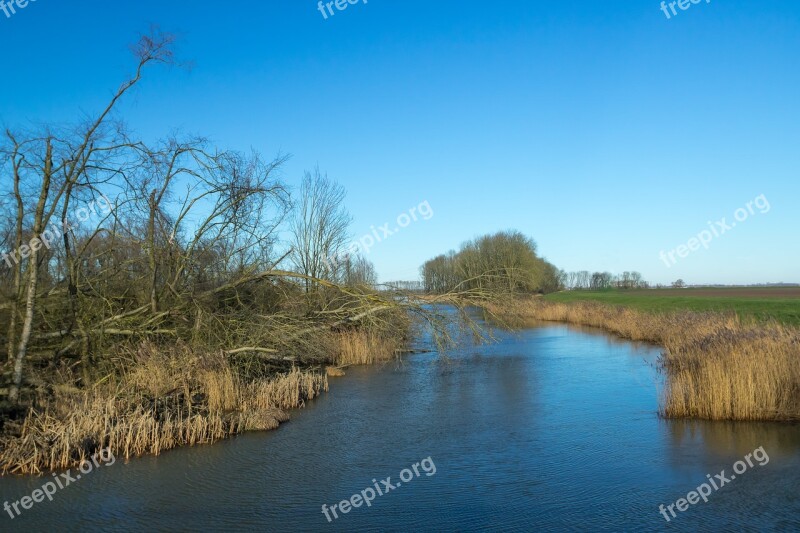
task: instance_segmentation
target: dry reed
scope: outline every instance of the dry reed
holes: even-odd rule
[[[386,361],[395,356],[400,346],[400,341],[395,338],[382,336],[376,333],[360,330],[342,332],[338,337],[338,351],[335,361],[337,366],[352,365],[363,365]]]
[[[238,377],[222,354],[198,356],[185,349],[176,349],[170,354],[160,353],[154,346],[144,345],[133,356],[134,360],[129,369],[114,381],[86,391],[57,387],[44,407],[30,409],[17,435],[5,435],[0,445],[0,471],[4,473],[33,474],[74,466],[101,447],[109,447],[114,455],[128,458],[145,454],[156,454],[178,446],[210,443],[243,431],[273,429],[289,418],[285,411],[299,407],[328,389],[327,377],[321,373],[296,369],[260,380],[246,382]]]
[[[294,368],[287,372],[255,379],[247,377],[223,354],[196,353],[183,344],[166,349],[145,342],[123,357],[124,361],[103,383],[86,390],[75,389],[66,375],[61,383],[54,384],[49,395],[39,400],[36,408],[31,408],[16,431],[4,431],[0,439],[0,473],[33,474],[74,466],[102,447],[110,447],[113,454],[127,458],[148,454],[157,454],[179,446],[210,443],[244,431],[273,429],[289,418],[286,411],[304,406],[305,402],[328,390],[328,376],[344,375],[341,366],[373,363],[390,359],[396,354],[402,340],[362,330],[352,330],[325,335],[319,339],[329,352],[331,363],[324,372]]]

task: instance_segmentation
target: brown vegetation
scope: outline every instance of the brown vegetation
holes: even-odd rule
[[[397,338],[380,336],[372,332],[360,331],[342,333],[339,337],[339,350],[336,361],[338,366],[353,365],[365,365],[388,360],[395,356],[401,345]]]
[[[90,390],[80,390],[64,385],[57,387],[44,404],[30,408],[17,431],[3,436],[0,471],[20,474],[37,473],[76,465],[100,448],[109,447],[118,456],[128,458],[144,454],[156,454],[178,446],[210,443],[243,431],[273,429],[288,418],[286,410],[300,407],[329,388],[326,376],[314,370],[302,371],[296,368],[267,378],[247,381],[240,377],[224,354],[196,354],[186,347],[178,347],[167,354],[151,344],[143,344],[119,372]]]
[[[104,355],[103,375],[85,387],[81,372],[75,364],[45,365],[31,369],[30,403],[16,415],[0,420],[3,425],[0,437],[0,473],[33,474],[74,466],[100,448],[110,447],[114,454],[127,458],[164,451],[178,446],[210,443],[244,431],[273,429],[289,418],[287,411],[298,408],[328,389],[328,376],[343,375],[340,366],[368,364],[392,358],[404,344],[411,324],[404,308],[385,306],[331,324],[306,318],[271,316],[265,323],[291,334],[285,339],[263,336],[273,348],[246,347],[232,350],[212,350],[196,341],[192,344],[177,339],[121,343]],[[353,310],[358,300],[348,300]]]
[[[533,320],[565,322],[601,328],[627,339],[657,343],[665,347],[660,363],[667,379],[660,412],[667,417],[683,417],[722,420],[800,420],[800,329],[774,323],[767,324],[743,321],[734,314],[683,312],[655,314],[590,302],[564,303],[548,302],[540,298],[513,299],[501,305],[489,304],[486,310],[509,323],[521,326]]]

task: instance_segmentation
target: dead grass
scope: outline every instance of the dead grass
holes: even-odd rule
[[[400,346],[400,341],[395,338],[387,338],[376,333],[360,330],[345,332],[338,335],[338,349],[335,362],[339,366],[372,364],[389,360],[395,356]]]
[[[775,323],[759,323],[742,321],[733,314],[682,312],[655,314],[590,302],[554,303],[537,298],[513,300],[501,306],[487,306],[488,311],[514,325],[522,326],[534,320],[555,321],[597,327],[628,339],[657,343],[665,348],[660,363],[668,379],[661,403],[661,415],[673,418],[681,417],[720,420],[800,420],[800,329]]]
[[[197,353],[183,344],[167,349],[144,342],[134,350],[122,353],[114,370],[90,390],[80,390],[73,386],[74,377],[65,375],[30,409],[20,425],[13,430],[6,428],[0,439],[0,473],[35,474],[75,466],[100,448],[110,447],[111,452],[126,459],[147,454],[155,454],[180,446],[211,443],[244,431],[273,429],[288,419],[287,410],[298,408],[328,389],[328,376],[344,375],[342,366],[369,364],[387,360],[394,357],[403,340],[363,330],[355,330],[328,334],[318,338],[333,363],[324,370],[302,370],[296,367],[287,372],[258,378],[238,367],[223,353]]]
[[[246,382],[238,377],[223,354],[196,355],[186,348],[176,348],[167,354],[150,345],[143,345],[133,354],[126,370],[118,377],[88,391],[57,387],[43,408],[30,409],[17,435],[6,435],[0,443],[0,471],[4,473],[33,474],[74,466],[102,447],[110,447],[112,454],[128,458],[146,454],[156,454],[178,446],[210,443],[243,431],[273,429],[289,418],[285,411],[299,407],[328,389],[327,376],[315,371],[292,370],[269,378]]]

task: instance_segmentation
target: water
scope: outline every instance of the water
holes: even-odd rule
[[[775,424],[718,423],[662,420],[656,415],[660,381],[653,367],[659,352],[656,347],[619,341],[599,333],[554,324],[513,334],[501,333],[497,344],[462,348],[446,365],[431,354],[411,355],[399,363],[349,370],[346,377],[331,380],[331,390],[274,432],[252,433],[213,445],[182,449],[99,468],[13,519],[0,515],[0,530],[17,531],[362,531],[424,531],[639,530],[724,531],[800,530],[800,427]],[[754,466],[687,510],[667,523],[659,512],[659,504],[670,505],[725,468],[727,478],[735,462],[762,445],[770,462]],[[401,471],[419,462],[418,475],[401,486],[328,522],[320,508],[336,504],[390,476],[394,485]],[[47,482],[49,477],[0,479],[1,501],[15,501]]]

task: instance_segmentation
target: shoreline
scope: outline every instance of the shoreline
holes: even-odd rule
[[[302,365],[292,362],[292,368],[246,379],[237,364],[222,353],[197,352],[188,347],[143,345],[138,350],[139,360],[107,383],[85,390],[53,387],[52,396],[29,408],[20,419],[4,418],[0,437],[0,476],[39,476],[77,466],[99,449],[111,449],[116,456],[127,460],[188,446],[212,444],[246,432],[271,430],[291,419],[290,414],[329,390],[329,378],[343,376],[346,367],[379,363],[397,356],[407,349],[402,338],[404,332],[397,332],[396,337],[386,338],[363,331],[351,331],[332,334],[326,344],[333,349],[325,361]]]
[[[290,418],[290,413],[329,390],[329,378],[344,375],[345,367],[378,363],[411,352],[403,333],[387,338],[363,330],[335,332],[326,338],[327,358],[303,365],[292,362],[291,369],[245,378],[239,363],[221,353],[199,353],[186,346],[140,345],[134,363],[106,383],[86,390],[53,387],[52,397],[42,405],[29,408],[22,420],[6,419],[1,439],[0,472],[4,475],[39,475],[76,466],[98,449],[111,447],[116,455],[127,460],[180,447],[214,443],[245,432],[273,430]],[[624,340],[658,345],[663,351],[658,363],[666,378],[658,414],[665,418],[776,422],[800,422],[800,383],[800,329],[784,325],[749,322],[730,314],[683,311],[657,314],[594,302],[552,302],[533,296],[482,305],[484,312],[512,327],[530,326],[532,321],[558,323],[589,327]]]
[[[629,308],[585,301],[567,303],[546,301],[538,296],[510,300],[501,305],[489,304],[484,307],[485,311],[512,326],[520,326],[531,320],[566,323],[594,327],[626,340],[649,342],[664,348],[659,363],[667,378],[659,412],[662,417],[712,420],[790,422],[800,421],[800,329],[787,325],[744,320],[733,314],[685,311],[672,311],[660,314],[650,313]]]

